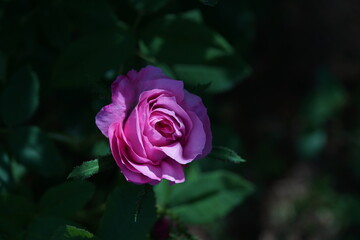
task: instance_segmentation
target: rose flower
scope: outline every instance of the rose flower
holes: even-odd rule
[[[133,70],[122,76],[118,76],[112,85],[112,103],[102,108],[96,117],[96,124],[101,131],[109,140],[112,154],[120,170],[128,181],[138,184],[158,184],[162,179],[166,179],[173,183],[180,183],[185,181],[183,166],[208,154],[211,150],[211,137],[210,123],[206,109],[202,102],[201,98],[185,90],[182,81],[174,80],[164,75],[161,69],[152,66],[148,66],[137,72]]]

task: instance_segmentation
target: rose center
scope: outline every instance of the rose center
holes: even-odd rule
[[[167,120],[163,120],[155,123],[155,126],[154,126],[157,131],[165,137],[169,137],[174,133],[174,129],[171,123]]]

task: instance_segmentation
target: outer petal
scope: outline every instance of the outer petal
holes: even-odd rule
[[[179,102],[183,101],[184,97],[184,85],[182,81],[180,81],[169,79],[154,79],[156,80],[143,81],[139,82],[139,85],[137,91],[138,91],[137,95],[140,95],[142,92],[150,90],[159,89],[165,90],[171,92],[173,96],[175,96],[178,102]]]
[[[136,172],[132,171],[125,166],[122,162],[121,149],[122,146],[120,146],[119,141],[119,127],[121,127],[121,124],[115,123],[110,126],[109,131],[109,137],[110,145],[113,157],[114,157],[115,161],[128,181],[138,184],[142,184],[152,182],[153,180],[138,172]]]
[[[143,164],[137,164],[132,162],[128,162],[133,168],[137,170],[144,175],[149,178],[156,181],[161,181],[161,179],[166,179],[172,182],[176,183],[180,183],[184,181],[185,180],[184,173],[183,169],[181,164],[178,163],[173,160],[168,158],[169,159],[163,159],[163,160],[159,165]]]
[[[142,81],[146,81],[160,79],[171,79],[163,73],[162,69],[157,67],[151,66],[146,66],[139,71],[136,77]]]
[[[212,146],[212,136],[209,117],[208,118],[207,110],[202,101],[201,98],[193,94],[192,94],[185,90],[185,96],[183,104],[184,104],[187,109],[194,112],[199,118],[203,125],[204,130],[206,135],[206,143],[203,151],[201,155],[196,158],[198,159],[204,157],[211,152]]]
[[[138,107],[135,107],[133,111],[132,111],[125,124],[124,131],[124,135],[126,136],[127,142],[131,145],[131,149],[139,155],[146,158],[146,154],[144,146],[142,140],[142,135],[139,123],[140,119],[139,118]]]
[[[95,119],[96,124],[102,133],[107,137],[108,137],[108,132],[110,125],[117,122],[121,122],[124,120],[125,114],[125,109],[121,107],[123,106],[112,104],[110,104],[103,107],[96,116]]]
[[[124,175],[127,181],[132,182],[136,184],[141,184],[150,183],[154,184],[154,180],[151,179],[145,176],[140,173],[135,173],[129,170],[125,167],[120,167],[121,171]]]
[[[162,168],[162,178],[166,179],[174,183],[180,183],[185,181],[184,171],[183,170],[182,165],[181,165],[174,161],[170,159],[166,161],[163,161],[161,166]]]
[[[117,78],[112,85],[112,102],[122,105],[127,109],[130,109],[133,102],[137,101],[139,96],[144,90],[144,88],[149,84],[145,84],[145,87],[140,87],[142,82],[143,83],[154,80],[162,79],[168,81],[169,78],[165,75],[163,73],[161,69],[156,67],[150,66],[146,66],[148,67],[142,68],[138,73],[134,70],[129,71],[126,75],[122,75]],[[154,89],[154,87],[148,89]],[[174,80],[170,80],[171,82]]]
[[[193,112],[189,112],[189,115],[193,123],[193,127],[187,138],[183,148],[184,150],[183,154],[185,158],[190,158],[195,159],[199,156],[203,154],[205,145],[207,140],[206,138],[206,134],[204,130],[203,124],[200,120]]]

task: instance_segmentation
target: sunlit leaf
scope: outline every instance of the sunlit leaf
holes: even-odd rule
[[[165,185],[161,185],[162,191],[157,191],[158,186],[155,187],[157,195],[158,202],[166,205],[161,207],[167,208],[175,215],[185,222],[196,224],[210,222],[222,217],[229,213],[232,209],[243,201],[253,190],[253,186],[248,181],[233,173],[226,171],[219,170],[214,172],[204,173],[196,178],[188,179],[185,183],[173,186],[168,186],[168,190],[164,191]],[[166,193],[166,196],[160,195]]]
[[[66,225],[76,225],[71,221],[63,218],[53,217],[45,217],[41,216],[34,219],[32,223],[29,227],[27,232],[27,236],[26,240],[50,240],[56,230],[60,227]]]
[[[68,178],[81,179],[85,179],[90,177],[93,175],[106,170],[116,167],[116,165],[113,158],[111,157],[103,157],[105,158],[96,159],[84,162],[82,165],[75,167],[69,175]]]
[[[236,152],[226,147],[220,146],[214,146],[211,152],[207,157],[208,158],[210,158],[218,160],[229,161],[234,163],[238,163],[245,162],[245,160],[239,156]]]
[[[96,240],[96,237],[91,233],[83,229],[72,226],[67,225],[58,228],[52,237],[51,240],[88,240],[86,239],[92,240]]]

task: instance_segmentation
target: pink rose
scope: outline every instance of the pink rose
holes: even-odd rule
[[[139,184],[149,183],[156,184],[164,178],[174,183],[180,183],[185,181],[183,166],[194,160],[202,158],[210,152],[212,139],[209,120],[206,109],[199,97],[188,92],[184,89],[183,82],[172,79],[163,74],[162,69],[151,66],[147,66],[138,72],[132,70],[126,75],[118,76],[112,85],[112,103],[102,108],[96,117],[96,124],[103,134],[109,138],[112,154],[117,164],[128,181]]]

